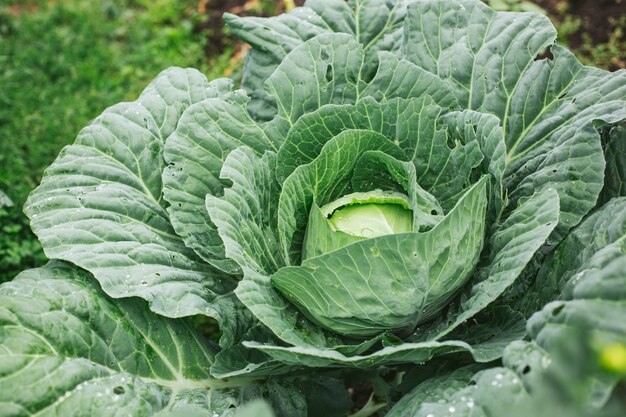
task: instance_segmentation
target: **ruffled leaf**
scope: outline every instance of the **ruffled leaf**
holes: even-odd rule
[[[239,17],[225,14],[226,23],[234,34],[254,46],[245,59],[242,86],[251,93],[252,101],[249,109],[257,120],[271,120],[276,112],[276,101],[264,88],[266,81],[289,52],[298,46],[316,36],[326,33],[343,33],[351,35],[361,44],[365,54],[363,74],[366,78],[371,76],[377,67],[377,55],[379,51],[399,51],[402,39],[403,21],[406,15],[406,5],[411,1],[405,0],[358,0],[349,5],[340,0],[308,0],[305,7],[297,8],[288,13],[269,18],[247,17]]]
[[[162,155],[165,140],[174,130],[184,110],[193,104],[222,91],[222,81],[209,85],[204,77],[196,71],[173,68],[165,71],[149,86],[136,102],[119,104],[108,109],[81,132],[73,145],[64,148],[55,162],[48,168],[40,186],[31,193],[25,209],[48,257],[69,261],[91,272],[101,284],[105,292],[112,297],[140,297],[150,302],[152,310],[165,316],[174,317],[203,314],[215,317],[227,328],[225,343],[237,337],[238,327],[247,315],[238,310],[238,304],[231,292],[236,282],[201,263],[192,250],[188,249],[172,227],[162,196],[161,174],[165,167]]]
[[[4,415],[26,416],[35,414],[72,416],[85,415],[113,416],[123,412],[138,415],[156,415],[161,412],[183,409],[202,416],[221,415],[229,408],[212,408],[212,397],[218,398],[225,383],[209,375],[207,365],[213,362],[215,354],[206,341],[184,321],[163,318],[150,312],[142,300],[111,300],[100,290],[90,275],[64,263],[52,262],[45,267],[24,272],[11,281],[0,286],[0,374],[2,381],[0,405]]]

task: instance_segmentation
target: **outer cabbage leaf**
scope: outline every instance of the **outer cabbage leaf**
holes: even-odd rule
[[[208,193],[221,195],[225,183],[218,178],[224,160],[230,151],[241,145],[248,145],[261,154],[268,149],[277,149],[279,135],[274,134],[269,128],[263,129],[252,120],[246,110],[247,96],[240,91],[206,99],[193,105],[183,114],[173,134],[167,139],[164,149],[164,159],[168,164],[163,173],[164,197],[170,204],[168,211],[174,228],[179,236],[204,260],[227,272],[237,272],[237,265],[225,258],[223,244],[205,210],[205,197]]]
[[[420,417],[437,416],[454,417],[497,416],[504,415],[518,417],[550,415],[556,417],[617,417],[623,414],[623,409],[601,409],[599,405],[594,405],[579,396],[584,390],[589,389],[588,381],[580,379],[579,366],[564,361],[569,360],[589,362],[589,357],[572,356],[557,356],[558,362],[553,362],[552,357],[532,343],[515,342],[506,349],[504,361],[507,367],[498,367],[479,372],[472,376],[470,367],[436,376],[418,385],[415,389],[404,396],[389,412],[386,416],[399,417]],[[578,342],[578,335],[570,334],[568,339],[559,339],[556,348],[560,349],[573,340]],[[584,374],[583,379],[589,376]]]
[[[405,58],[443,79],[455,93],[462,107],[496,114],[502,119],[507,113],[508,107],[507,103],[521,76],[532,64],[535,56],[556,40],[556,31],[545,16],[533,13],[506,13],[496,12],[480,1],[472,0],[425,0],[411,4],[408,8],[408,15],[405,21],[403,50]]]
[[[583,222],[559,247],[552,258],[546,262],[546,276],[551,277],[560,292],[559,300],[548,304],[529,320],[528,332],[538,344],[547,349],[559,340],[565,340],[577,332],[579,328],[588,329],[588,337],[599,347],[615,344],[626,346],[626,325],[620,320],[615,320],[610,318],[623,317],[626,312],[626,232],[624,217],[626,210],[626,198],[618,198],[612,200]],[[589,401],[598,405],[603,405],[617,381],[616,375],[591,375],[598,379],[589,395]],[[568,262],[564,263],[564,256],[568,252]]]
[[[407,61],[386,53],[379,54],[376,61],[380,64],[377,72],[371,81],[364,77],[363,71],[366,64],[363,47],[351,35],[330,33],[318,36],[302,44],[288,54],[268,79],[266,85],[268,90],[277,100],[278,112],[272,123],[284,134],[302,115],[315,110],[326,104],[342,104],[355,103],[359,98],[371,96],[378,100],[391,99],[395,97],[408,98],[430,95],[440,105],[452,105],[456,103],[451,91],[440,79]]]
[[[603,144],[607,166],[605,172],[605,181],[603,190],[600,198],[597,204],[601,205],[607,202],[614,197],[626,196],[626,124],[622,124],[605,130],[603,137]]]
[[[161,74],[134,103],[123,103],[110,108],[81,132],[74,145],[66,147],[47,171],[42,183],[31,195],[26,205],[26,212],[49,257],[69,260],[94,273],[101,281],[105,291],[114,296],[141,296],[153,303],[153,309],[169,316],[189,315],[212,309],[210,295],[228,289],[232,284],[222,282],[198,262],[194,254],[187,249],[171,227],[161,195],[161,172],[164,166],[161,155],[164,141],[174,129],[184,109],[220,88],[210,89],[205,78],[193,70],[171,69]],[[189,80],[181,85],[181,79]]]
[[[210,417],[238,415],[239,406],[258,399],[264,399],[279,416],[294,417],[307,415],[308,404],[314,400],[310,394],[312,381],[307,378],[288,381],[264,378],[264,383],[256,383],[251,377],[220,379],[212,377],[208,371],[216,359],[217,350],[185,319],[168,319],[150,312],[145,302],[137,299],[117,300],[106,297],[90,274],[66,263],[53,261],[44,267],[24,272],[13,280],[0,286],[0,416],[83,416],[87,415],[114,416],[124,415],[169,417],[178,416]],[[345,403],[346,389],[334,379],[317,377],[316,381],[326,387],[325,394]]]
[[[463,294],[457,305],[451,305],[447,314],[421,328],[409,339],[413,341],[436,340],[447,336],[456,339],[452,332],[475,315],[486,308],[506,291],[515,282],[534,255],[544,244],[558,223],[559,206],[558,197],[555,190],[545,190],[531,198],[515,209],[503,224],[499,226],[491,236],[488,244],[490,255],[488,262],[474,274],[467,288],[467,292]]]
[[[549,257],[545,259],[541,268],[538,272],[535,280],[525,293],[532,294],[531,298],[517,295],[516,308],[528,315],[540,309],[547,303],[558,298],[567,282],[599,249],[623,239],[626,234],[626,214],[624,198],[618,198],[611,201],[588,217],[584,222],[577,226]]]
[[[601,351],[612,345],[626,346],[626,327],[622,321],[614,319],[626,315],[626,223],[623,218],[626,211],[626,198],[618,198],[612,200],[578,226],[547,260],[537,283],[545,285],[548,292],[558,290],[560,299],[547,304],[529,319],[528,331],[536,344],[548,352],[548,358],[559,346],[581,338],[580,344],[588,344],[591,350],[581,355],[586,362],[597,361]],[[578,377],[582,389],[573,395],[594,410],[606,403],[620,376],[607,372],[598,372],[598,363],[588,365]],[[546,300],[546,294],[540,294],[540,300]]]
[[[507,368],[493,368],[478,373],[468,378],[463,369],[429,380],[417,387],[400,401],[387,415],[395,417],[416,417],[439,416],[449,417],[490,416],[510,415],[521,416],[526,414],[515,414],[524,404],[530,402],[530,396],[524,387],[519,376]]]
[[[441,399],[446,400],[449,394],[466,387],[476,372],[480,370],[480,366],[474,365],[457,368],[456,370],[437,375],[423,382],[397,402],[391,410],[386,415],[386,417],[410,417],[417,416],[422,403],[436,403]]]
[[[593,208],[603,184],[604,161],[600,149],[600,138],[596,128],[599,123],[616,123],[626,118],[626,72],[620,71],[613,74],[593,68],[584,67],[569,52],[558,46],[550,46],[554,59],[534,60],[542,51],[553,43],[556,33],[545,16],[531,13],[496,13],[480,2],[473,0],[425,0],[409,6],[405,30],[404,57],[422,68],[440,76],[455,93],[461,107],[495,115],[501,119],[507,150],[507,159],[504,183],[512,202],[525,198],[544,188],[557,189],[561,203],[560,223],[551,239],[552,244],[557,242]]]
[[[245,59],[243,77],[243,88],[250,92],[252,99],[250,110],[255,118],[261,120],[270,120],[276,112],[276,103],[264,88],[264,83],[289,52],[306,41],[325,33],[345,33],[351,35],[362,45],[365,54],[363,74],[367,77],[372,75],[377,65],[376,57],[379,51],[399,51],[402,38],[402,24],[406,14],[407,0],[354,0],[349,4],[340,0],[308,0],[304,7],[295,9],[288,13],[269,18],[242,17],[226,14],[225,19],[232,33],[254,46]]]
[[[176,233],[170,222],[162,192],[161,174],[166,166],[162,156],[165,141],[175,129],[184,110],[194,103],[224,93],[224,80],[219,80],[209,84],[198,71],[173,68],[163,72],[142,94],[136,102],[119,104],[108,109],[80,132],[74,144],[64,148],[54,163],[48,168],[40,186],[31,193],[25,207],[33,229],[39,238],[48,257],[69,261],[91,272],[98,280],[107,294],[115,298],[137,296],[149,301],[152,310],[167,317],[178,317],[200,314],[215,317],[225,331],[221,343],[226,346],[242,337],[251,318],[232,293],[237,281],[203,264]]]
[[[245,346],[261,351],[279,361],[296,366],[319,367],[343,367],[366,368],[410,363],[417,364],[422,364],[435,357],[448,355],[451,361],[457,360],[461,357],[466,359],[468,354],[476,361],[482,363],[490,362],[501,357],[504,348],[514,341],[519,340],[525,336],[524,320],[519,321],[519,315],[511,312],[498,311],[498,316],[490,319],[487,326],[480,326],[467,334],[467,340],[471,340],[472,344],[459,340],[417,342],[419,343],[404,342],[392,336],[393,343],[384,343],[383,347],[363,354],[358,352],[343,350],[336,347],[332,349],[311,347],[302,345],[289,347],[252,342],[244,342]]]
[[[548,260],[543,276],[551,277],[561,291],[561,300],[550,303],[529,319],[528,330],[533,342],[516,342],[507,347],[504,357],[505,368],[496,368],[476,374],[470,382],[463,373],[463,379],[456,378],[460,371],[433,379],[418,386],[398,403],[388,414],[394,416],[425,416],[430,415],[459,416],[492,415],[532,415],[548,411],[552,415],[575,416],[613,416],[610,410],[602,410],[620,376],[599,370],[599,352],[616,343],[626,347],[626,328],[622,321],[613,319],[626,315],[626,234],[621,217],[615,218],[615,213],[625,213],[626,200],[621,198],[613,200],[587,219],[565,240]],[[563,398],[565,403],[557,402],[554,398]],[[591,350],[580,351],[586,344]],[[450,381],[453,389],[445,390]]]
[[[230,180],[234,185],[226,190],[222,199],[209,194],[206,198],[207,210],[213,222],[218,226],[218,230],[226,246],[228,256],[238,262],[244,272],[246,268],[259,272],[270,272],[276,270],[285,263],[283,253],[279,248],[277,229],[277,212],[280,187],[274,179],[275,154],[267,151],[260,161],[251,149],[243,147],[237,149],[230,154],[222,169],[221,178]]]
[[[488,215],[488,223],[495,225],[499,223],[504,208],[508,202],[503,187],[503,180],[506,163],[506,147],[499,119],[493,115],[481,113],[470,110],[459,112],[453,112],[446,114],[442,117],[443,123],[447,128],[449,142],[469,144],[476,140],[483,155],[480,165],[480,172],[490,174],[492,178],[491,200]],[[453,163],[447,171],[452,172],[455,168],[458,172],[458,163]],[[452,181],[459,182],[449,174],[453,178],[445,183],[449,186]],[[476,170],[471,174],[475,177],[477,175]],[[453,188],[456,192],[458,186]]]
[[[570,52],[558,46],[552,46],[551,51],[555,59],[536,61],[522,77],[516,90],[511,99],[508,122],[504,129],[507,146],[507,166],[505,176],[505,185],[512,201],[529,196],[538,189],[553,188],[557,190],[561,203],[560,223],[550,243],[556,243],[593,208],[604,185],[605,161],[602,154],[601,138],[598,129],[602,125],[616,123],[626,119],[626,71],[611,73],[581,65]],[[607,183],[612,185],[614,178],[608,178]]]
[[[626,327],[622,320],[615,320],[626,315],[626,255],[626,243],[624,239],[608,246],[596,253],[581,269],[565,289],[566,301],[557,301],[547,304],[542,310],[531,317],[528,327],[529,333],[539,345],[549,349],[561,340],[574,340],[579,329],[588,329],[587,337],[600,349],[613,345],[626,347]],[[600,406],[606,402],[619,379],[618,375],[596,372],[586,377],[594,381],[586,394],[587,402]]]
[[[240,407],[234,417],[273,417],[275,416],[271,408],[264,401],[258,400]]]
[[[311,162],[317,157],[325,144],[344,130],[351,129],[367,130],[379,133],[388,138],[415,160],[426,149],[430,150],[431,144],[438,142],[446,142],[445,132],[437,126],[437,121],[443,111],[430,96],[410,99],[394,98],[382,103],[371,97],[365,96],[355,104],[331,105],[322,106],[319,110],[307,114],[301,117],[290,130],[284,143],[279,150],[277,172],[278,177],[284,181],[297,167]]]
[[[144,302],[139,300],[113,300],[105,296],[90,275],[64,263],[52,262],[43,268],[27,271],[0,287],[0,403],[0,415],[12,416],[43,415],[86,415],[113,416],[123,412],[139,415],[157,415],[161,412],[184,410],[203,416],[222,415],[230,404],[212,409],[212,404],[219,404],[225,382],[211,377],[206,366],[213,361],[215,352],[206,341],[185,322],[160,317],[148,311]]]

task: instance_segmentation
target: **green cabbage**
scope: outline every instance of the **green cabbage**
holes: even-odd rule
[[[621,374],[600,369],[593,353],[626,344],[625,215],[626,71],[611,73],[581,65],[569,51],[555,43],[556,31],[545,16],[533,13],[500,13],[475,0],[308,0],[305,6],[272,18],[225,16],[232,32],[253,46],[244,65],[241,89],[228,79],[209,80],[193,69],[170,68],[159,75],[134,102],[113,105],[80,132],[74,144],[64,148],[29,198],[24,209],[51,263],[0,286],[0,415],[233,415],[239,405],[261,398],[280,416],[345,416],[353,406],[344,385],[365,381],[377,394],[360,414],[435,416],[503,415],[528,403],[544,404],[542,380],[553,380],[549,363],[578,331],[591,333],[590,353],[570,362],[585,367],[586,373],[562,378],[576,388],[576,408],[597,412],[608,404]],[[220,327],[208,341],[193,326],[200,319]],[[257,404],[241,412],[269,412]]]

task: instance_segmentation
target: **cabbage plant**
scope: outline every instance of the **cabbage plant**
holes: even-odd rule
[[[545,16],[533,13],[496,12],[477,0],[308,0],[305,6],[272,18],[225,16],[232,32],[250,44],[240,87],[228,79],[209,80],[193,69],[171,68],[160,74],[135,102],[113,105],[80,132],[74,144],[63,149],[25,205],[25,211],[51,262],[45,267],[25,272],[0,288],[0,415],[89,415],[228,416],[269,413],[266,402],[278,416],[342,416],[355,409],[345,385],[355,378],[371,382],[376,394],[359,415],[421,416],[503,414],[514,404],[533,403],[533,388],[550,362],[551,350],[569,337],[568,329],[591,329],[594,349],[615,359],[626,345],[626,329],[614,323],[626,314],[625,215],[626,71],[612,73],[581,65],[569,51],[555,43],[556,31]],[[626,371],[618,367],[590,370],[581,381],[581,409],[598,410],[610,402],[613,389]],[[207,335],[200,331],[213,319],[220,329]]]

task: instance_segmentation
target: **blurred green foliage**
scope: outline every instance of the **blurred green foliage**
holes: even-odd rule
[[[623,356],[625,347],[619,343],[605,344],[594,337],[594,329],[585,324],[567,330],[547,348],[550,354],[541,360],[543,366],[531,366],[527,365],[526,383],[530,396],[526,402],[516,407],[510,417],[544,416],[557,417],[623,417],[626,406],[626,381],[622,359],[613,356]],[[620,369],[606,368],[607,356],[611,356],[610,362],[617,360]]]
[[[552,0],[552,6],[549,16],[557,29],[559,41],[573,50],[583,64],[613,71],[626,68],[626,3],[621,0],[598,0],[598,7],[591,10],[597,10],[591,15],[583,10],[578,10],[578,14],[574,13],[574,2],[570,0]],[[622,9],[622,13],[614,14],[616,10]],[[587,1],[587,7],[591,3]],[[607,7],[612,5],[612,9]],[[589,33],[591,29],[594,33]]]
[[[582,44],[577,47],[575,51],[579,59],[586,65],[594,66],[607,69],[621,69],[626,68],[626,14],[621,16],[608,18],[613,29],[608,35],[608,41],[600,43],[594,42],[592,38],[588,33],[582,32],[581,36],[582,40]],[[565,15],[562,22],[557,27],[560,35],[564,40],[581,30],[582,23],[580,17],[574,17],[569,15]]]
[[[9,267],[16,266],[43,261],[40,246],[36,240],[28,237],[22,238],[25,234],[25,226],[19,217],[15,218],[15,206],[9,198],[0,189],[0,266]],[[0,282],[2,277],[0,275]]]
[[[541,7],[530,1],[518,0],[487,0],[486,2],[489,6],[495,10],[500,11],[528,12],[535,12],[543,14],[547,14],[546,10]]]
[[[0,282],[11,278],[22,269],[43,263],[44,257],[21,209],[28,194],[39,182],[44,168],[50,164],[63,146],[72,142],[81,128],[110,105],[125,100],[134,100],[143,88],[162,70],[172,65],[197,67],[211,77],[218,77],[224,70],[219,66],[211,68],[204,54],[206,35],[195,30],[198,15],[196,0],[68,0],[48,1],[42,0],[18,1],[4,0],[0,6],[0,187],[15,204],[0,210]]]

